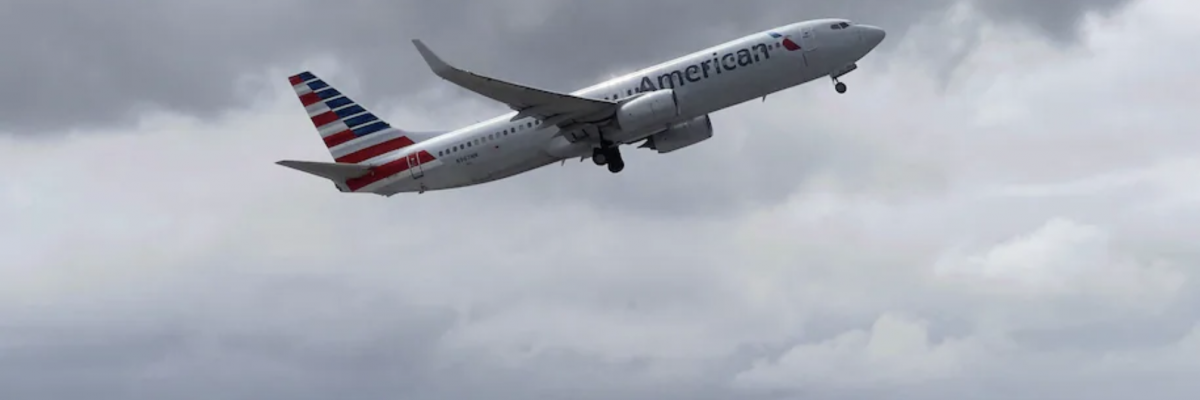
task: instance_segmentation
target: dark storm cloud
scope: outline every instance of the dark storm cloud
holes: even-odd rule
[[[467,0],[414,1],[357,0],[334,3],[313,0],[211,1],[200,2],[115,0],[102,2],[79,0],[49,1],[6,0],[0,19],[0,34],[9,39],[0,45],[6,61],[0,67],[0,82],[6,90],[0,109],[0,130],[18,133],[127,121],[144,107],[162,107],[202,116],[248,104],[234,92],[235,80],[240,74],[271,66],[291,71],[313,55],[330,54],[350,64],[369,84],[361,96],[364,101],[383,96],[403,96],[416,88],[444,84],[429,74],[409,44],[410,38],[422,37],[448,58],[468,67],[513,80],[556,90],[570,90],[589,84],[602,72],[661,61],[727,38],[727,34],[816,17],[843,16],[900,31],[918,16],[945,6],[951,0],[874,1],[758,0],[733,3],[676,0],[554,1],[515,0],[506,2]],[[1119,0],[1045,2],[988,0],[983,7],[1005,18],[1030,21],[1057,36],[1065,36],[1082,11],[1114,6]]]

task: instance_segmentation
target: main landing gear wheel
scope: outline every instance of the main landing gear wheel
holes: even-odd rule
[[[623,161],[619,159],[607,164],[607,167],[610,172],[615,174],[621,172],[624,168],[625,165]]]
[[[839,94],[843,94],[847,91],[847,87],[845,83],[840,82],[836,82],[835,85],[835,89]]]
[[[619,148],[610,142],[603,142],[601,147],[594,149],[592,158],[594,163],[599,166],[606,165],[611,173],[617,173],[623,170],[624,164]]]

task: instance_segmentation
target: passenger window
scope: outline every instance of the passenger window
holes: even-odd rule
[[[627,96],[631,96],[632,94],[632,90],[627,90]]]
[[[530,127],[530,129],[533,125],[533,123],[531,122],[529,123],[527,123],[527,127]]]

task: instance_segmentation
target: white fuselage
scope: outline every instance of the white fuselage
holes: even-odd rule
[[[676,122],[685,121],[827,76],[854,64],[880,43],[867,37],[853,25],[845,29],[834,29],[834,25],[844,20],[812,20],[757,33],[604,82],[572,93],[576,96],[617,101],[649,91],[672,87],[676,93],[680,114]],[[394,155],[377,161],[383,163],[425,152],[435,157],[417,167],[365,187],[360,191],[388,195],[403,192],[419,192],[475,185],[519,174],[566,159],[577,158],[591,154],[596,142],[582,141],[572,143],[553,125],[541,125],[536,118],[511,119],[518,113],[512,112],[444,134],[408,147]],[[622,144],[634,143],[655,132],[605,132],[606,139]],[[793,50],[790,44],[797,44],[799,48]]]

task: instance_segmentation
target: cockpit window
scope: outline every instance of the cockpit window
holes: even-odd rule
[[[846,22],[842,22],[837,25],[841,27],[842,28],[847,28],[851,25],[850,24]]]
[[[841,25],[839,24],[834,24],[830,26],[830,28],[835,30],[842,29]]]

